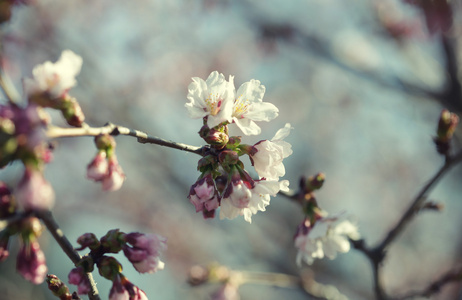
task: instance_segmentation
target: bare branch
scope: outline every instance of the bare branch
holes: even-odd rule
[[[64,128],[53,126],[49,126],[47,132],[47,137],[51,139],[57,138],[68,137],[91,136],[97,136],[101,134],[109,134],[114,136],[121,135],[136,137],[138,142],[144,144],[154,144],[171,148],[194,153],[199,155],[203,155],[204,147],[198,147],[166,140],[154,136],[150,136],[144,132],[109,123],[102,127],[91,127],[87,125],[80,128]]]

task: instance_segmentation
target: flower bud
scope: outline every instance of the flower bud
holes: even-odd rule
[[[104,256],[98,261],[97,265],[99,272],[100,275],[109,280],[113,280],[119,275],[122,270],[122,267],[120,263],[113,257]]]
[[[123,248],[124,254],[133,265],[136,270],[141,273],[153,273],[164,268],[164,263],[160,259],[161,252],[162,252],[167,248],[166,243],[167,239],[159,235],[153,234],[144,234],[135,232],[125,235],[125,239],[126,243]]]
[[[145,292],[140,289],[135,285],[129,281],[126,277],[120,274],[114,278],[112,287],[109,294],[109,300],[148,300],[147,296],[146,296]]]
[[[82,250],[88,247],[91,250],[95,250],[101,246],[100,242],[96,236],[92,233],[86,233],[82,235],[77,239],[77,243],[81,245],[81,246],[82,247],[77,250]]]
[[[212,294],[211,299],[212,300],[239,300],[240,298],[238,291],[238,286],[235,285],[228,282],[228,283],[223,284],[216,292]]]
[[[76,127],[81,127],[85,119],[85,117],[81,108],[79,104],[76,99],[72,97],[66,96],[61,103],[61,107],[60,108],[63,115],[69,125]]]
[[[237,152],[230,150],[223,150],[225,151],[221,151],[218,157],[221,165],[224,167],[226,166],[233,165],[237,164],[239,161],[239,156]]]
[[[27,280],[35,284],[39,284],[43,282],[46,276],[47,268],[45,260],[45,256],[40,247],[39,243],[35,240],[25,240],[22,244],[17,257],[17,263],[16,267],[19,274],[21,275]]]
[[[119,229],[114,229],[109,231],[106,235],[101,238],[101,246],[105,248],[105,252],[108,253],[117,253],[121,251],[125,243],[125,233],[119,231]]]
[[[325,175],[322,173],[317,173],[316,175],[312,176],[310,176],[306,182],[305,191],[308,192],[314,192],[312,191],[318,190],[323,186],[325,179]]]
[[[204,218],[213,218],[215,210],[219,207],[220,197],[214,181],[212,176],[209,172],[201,178],[194,184],[191,187],[188,197],[190,201],[195,207],[197,212],[203,211]]]
[[[450,146],[450,142],[452,138],[454,132],[459,122],[459,118],[456,114],[452,113],[445,109],[443,109],[440,115],[440,118],[438,124],[437,131],[437,135],[434,139],[434,143],[435,143],[437,147],[437,151],[441,154],[445,155],[449,152]]]
[[[206,125],[204,125],[199,132],[199,134],[207,143],[211,145],[215,148],[217,149],[221,149],[225,147],[229,140],[228,134],[224,132],[223,126],[217,130],[216,128],[211,128],[211,129]]]
[[[31,169],[26,167],[26,169],[23,177],[19,183],[16,193],[16,199],[18,202],[26,211],[31,210],[48,210],[52,208],[54,204],[55,196],[53,189],[49,183],[43,176],[43,174],[39,171]]]
[[[46,281],[48,285],[48,288],[53,294],[54,295],[62,300],[72,300],[72,296],[69,291],[68,287],[55,275],[49,273],[46,277]]]
[[[107,156],[105,151],[99,151],[95,157],[92,161],[87,167],[87,177],[90,179],[97,181],[101,181],[109,172],[109,165],[107,160]]]
[[[68,280],[70,284],[77,285],[78,287],[78,294],[82,295],[84,294],[88,294],[91,290],[91,285],[88,278],[85,273],[84,269],[83,268],[79,266],[71,270],[68,276]]]
[[[114,137],[108,134],[101,134],[95,137],[95,142],[97,149],[107,151],[108,149],[112,149],[116,147],[116,143]]]
[[[114,155],[109,159],[108,174],[102,180],[102,186],[103,190],[108,191],[115,191],[120,189],[122,185],[125,180],[125,175],[120,165],[119,164],[115,155]]]
[[[7,185],[4,182],[0,182],[0,219],[3,219],[8,217],[12,215],[16,212],[16,203],[14,200],[14,198],[11,194],[11,192]]]
[[[2,262],[7,259],[7,258],[9,255],[8,247],[10,235],[6,228],[5,230],[0,231],[0,262]]]

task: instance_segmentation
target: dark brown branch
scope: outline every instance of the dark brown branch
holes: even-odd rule
[[[462,280],[462,267],[458,267],[458,268],[451,270],[443,275],[442,277],[435,281],[430,284],[429,286],[422,290],[418,291],[413,291],[406,294],[406,295],[394,297],[393,299],[396,300],[412,299],[414,298],[421,297],[428,298],[435,294],[439,293],[444,286],[448,284],[453,282]]]
[[[62,127],[49,126],[47,132],[47,137],[51,139],[55,138],[68,137],[91,136],[97,136],[101,134],[109,134],[114,136],[121,135],[136,137],[138,142],[144,144],[149,143],[189,152],[194,153],[199,155],[203,155],[204,147],[198,147],[166,140],[154,136],[150,136],[144,132],[109,123],[106,125],[98,128],[86,126],[79,128],[60,128]]]
[[[41,219],[54,238],[68,257],[70,258],[74,265],[78,264],[81,258],[80,254],[76,251],[70,242],[59,227],[50,211],[42,211],[36,213],[37,217]],[[88,294],[89,300],[101,300],[94,280],[91,273],[85,273],[89,281],[91,286],[91,290]]]

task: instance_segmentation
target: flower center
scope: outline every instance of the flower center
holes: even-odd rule
[[[245,117],[243,115],[247,112],[249,104],[249,102],[248,100],[243,98],[241,94],[235,101],[234,107],[234,111],[233,115],[236,117],[241,118]]]
[[[208,98],[205,99],[205,102],[210,113],[210,114],[214,116],[217,115],[221,108],[221,107],[223,100],[217,95],[219,94],[214,95],[210,94]]]

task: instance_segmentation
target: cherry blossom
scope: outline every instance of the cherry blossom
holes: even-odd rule
[[[251,224],[251,217],[259,211],[265,211],[270,202],[270,196],[275,196],[281,190],[287,191],[289,182],[286,179],[280,182],[273,180],[266,180],[264,179],[253,181],[239,179],[229,183],[225,191],[221,202],[220,219],[228,218],[229,219],[233,219],[240,215],[243,215],[245,220]]]
[[[210,128],[214,127],[223,122],[227,121],[231,121],[232,107],[234,99],[234,89],[233,76],[230,76],[228,82],[223,75],[214,70],[205,81],[203,79],[196,77],[192,78],[193,82],[188,86],[188,95],[187,97],[190,102],[185,105],[191,118],[200,118],[207,117],[207,123]]]
[[[47,271],[47,267],[45,263],[45,256],[38,243],[35,239],[34,241],[27,241],[23,243],[19,251],[17,258],[17,263],[16,267],[19,274],[20,274],[27,280],[35,284],[39,284],[43,282],[45,278]]]
[[[214,211],[219,207],[220,199],[215,183],[211,174],[210,173],[199,179],[196,183],[191,186],[190,193],[188,197],[190,201],[195,207],[197,212],[202,211],[205,218],[209,218],[214,216]]]
[[[32,210],[36,209],[41,210],[48,210],[52,208],[54,204],[55,200],[55,194],[52,187],[49,182],[45,179],[41,171],[26,168],[23,178],[19,182],[17,189],[15,193],[16,199],[20,205],[21,205],[27,210]]]
[[[350,249],[350,244],[349,239],[358,240],[360,237],[357,226],[348,219],[344,212],[336,216],[326,217],[319,219],[311,226],[310,222],[306,220],[299,226],[298,231],[295,237],[295,246],[298,250],[296,261],[300,267],[303,260],[308,264],[312,264],[315,258],[321,259],[325,256],[330,259],[334,259],[338,253],[347,253]]]
[[[250,155],[250,158],[255,169],[260,178],[265,178],[268,180],[278,180],[281,176],[285,175],[285,168],[282,161],[293,153],[291,146],[288,142],[283,141],[289,134],[292,127],[288,122],[284,127],[277,131],[275,135],[271,140],[263,140],[254,145],[255,153]]]
[[[75,77],[79,74],[82,64],[82,59],[80,56],[69,50],[62,51],[62,53],[58,61],[54,63],[48,61],[35,67],[32,72],[33,74],[33,79],[26,79],[24,83],[27,94],[30,95],[38,93],[48,93],[51,98],[59,98],[64,96],[70,88],[76,85],[76,81]]]
[[[257,135],[261,133],[261,128],[254,121],[269,121],[277,117],[279,111],[276,106],[270,103],[262,101],[265,91],[265,86],[260,83],[260,81],[253,79],[241,85],[236,93],[232,115],[232,120],[242,131],[246,135]]]

